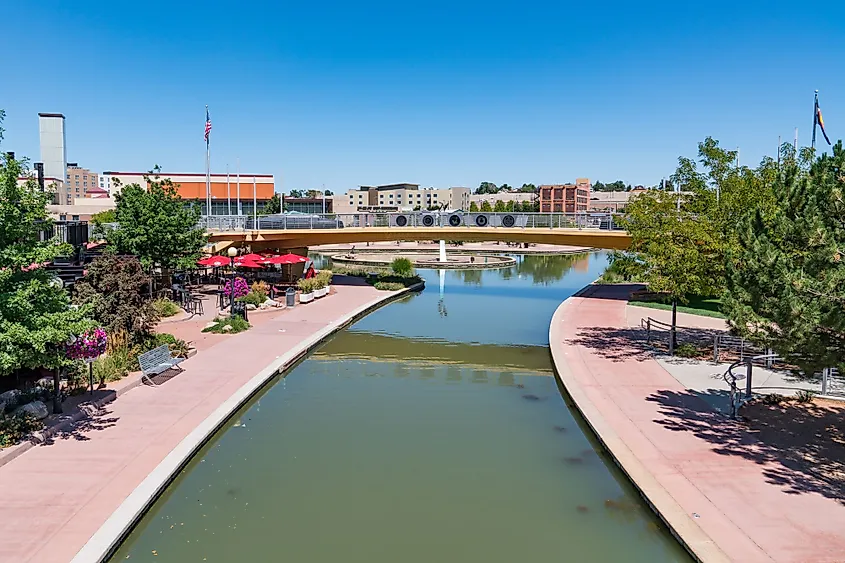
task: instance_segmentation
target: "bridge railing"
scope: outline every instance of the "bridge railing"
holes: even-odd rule
[[[236,231],[270,229],[323,229],[356,227],[409,228],[463,227],[470,228],[552,228],[618,230],[617,213],[560,213],[472,212],[435,212],[413,211],[411,212],[377,213],[368,212],[333,214],[281,214],[255,217],[246,215],[208,215],[201,218],[200,227],[215,231]]]

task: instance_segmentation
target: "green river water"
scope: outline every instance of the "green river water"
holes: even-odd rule
[[[690,560],[600,448],[556,384],[548,349],[548,325],[558,303],[597,277],[606,263],[603,254],[576,257],[517,256],[518,264],[507,270],[423,272],[427,289],[382,308],[337,335],[239,411],[194,458],[123,543],[111,561],[188,562],[315,562],[405,563],[440,562],[661,562]]]

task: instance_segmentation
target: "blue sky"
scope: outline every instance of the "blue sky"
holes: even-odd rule
[[[166,172],[204,171],[204,105],[209,104],[212,118],[212,171],[223,172],[240,158],[241,171],[276,174],[277,190],[325,188],[341,193],[360,184],[412,182],[428,186],[477,186],[482,180],[513,185],[566,182],[585,176],[595,180],[653,184],[673,171],[678,155],[694,156],[697,142],[710,134],[728,148],[740,147],[743,164],[775,152],[778,135],[790,141],[797,125],[800,144],[810,144],[813,89],[820,89],[820,101],[831,140],[845,137],[845,4],[838,2],[807,3],[749,2],[664,3],[610,2],[351,2],[185,3],[153,1],[131,3],[43,0],[5,5],[0,50],[6,54],[6,76],[0,78],[0,107],[7,111],[5,149],[39,160],[37,111],[62,112],[67,116],[68,159],[95,170],[146,170],[159,163]]]

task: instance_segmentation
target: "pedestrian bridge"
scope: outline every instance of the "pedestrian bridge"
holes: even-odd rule
[[[471,242],[496,241],[561,245],[608,249],[627,249],[631,243],[630,235],[616,225],[613,214],[561,213],[477,213],[452,212],[410,212],[406,213],[365,213],[318,215],[283,214],[257,217],[216,215],[204,216],[201,225],[208,230],[209,241],[219,250],[233,244],[249,244],[255,250],[267,248],[298,248],[329,244],[362,243],[370,242],[443,240]]]

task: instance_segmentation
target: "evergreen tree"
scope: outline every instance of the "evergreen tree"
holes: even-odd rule
[[[281,198],[279,192],[274,192],[272,198],[267,202],[263,208],[259,213],[265,215],[278,214],[282,212],[281,205]]]
[[[481,208],[480,207],[481,212],[492,212],[492,208],[489,202],[485,200],[486,201],[482,201]]]
[[[493,209],[495,213],[501,213],[506,211],[505,203],[501,200],[497,200]]]
[[[727,289],[723,302],[732,326],[737,332],[783,355],[788,355],[809,374],[827,367],[845,367],[845,223],[845,154],[841,141],[834,146],[832,156],[822,155],[808,167],[807,155],[790,155],[788,151],[774,183],[775,204],[768,208],[760,208],[739,222],[737,247],[730,252],[727,269]]]
[[[479,208],[475,201],[471,201],[469,211],[472,212],[478,212],[479,210]]]

